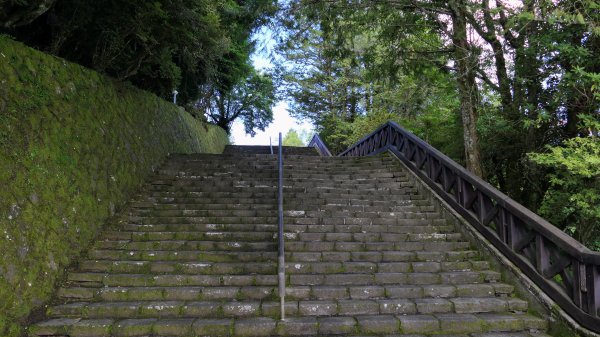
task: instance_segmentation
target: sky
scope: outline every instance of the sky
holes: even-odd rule
[[[273,121],[265,131],[257,130],[257,134],[253,137],[245,134],[243,123],[239,120],[234,122],[232,129],[231,138],[232,142],[237,145],[269,145],[270,136],[274,145],[277,144],[278,134],[280,131],[284,137],[290,128],[294,128],[300,135],[303,130],[311,136],[313,132],[313,127],[311,123],[300,121],[290,116],[288,103],[284,101],[279,101],[273,108],[273,113],[274,117]],[[255,34],[254,38],[257,40],[258,50],[252,56],[252,61],[256,69],[260,70],[264,70],[274,67],[269,56],[272,52],[274,48],[273,32],[265,28]]]

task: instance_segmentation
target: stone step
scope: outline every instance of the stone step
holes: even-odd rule
[[[416,250],[414,243],[424,243],[439,242],[443,250],[465,247],[465,243],[459,233],[454,233],[449,226],[430,226],[421,230],[422,233],[413,234],[400,232],[411,229],[394,228],[395,232],[385,232],[385,226],[375,226],[380,231],[369,233],[365,233],[361,231],[346,232],[340,231],[349,228],[354,231],[354,225],[349,226],[343,225],[287,225],[284,235],[286,245],[297,247],[299,243],[313,245],[317,242],[328,242],[325,246],[332,246],[328,243],[336,243],[338,249],[342,250],[345,245],[355,246],[361,245],[358,249],[377,247],[377,251],[389,247],[403,250],[403,244],[406,243],[406,250]],[[228,246],[236,250],[245,246],[240,243],[236,243],[234,239],[246,242],[263,238],[265,242],[274,241],[277,237],[277,225],[252,225],[236,224],[216,226],[212,224],[182,224],[160,225],[130,225],[124,225],[126,232],[104,232],[104,240],[121,241],[154,241],[156,237],[163,238],[169,237],[177,241],[232,241]],[[325,230],[333,226],[331,233]],[[176,239],[185,235],[188,239]],[[426,233],[431,230],[436,232]],[[250,233],[247,237],[244,233]],[[356,251],[355,247],[350,251]],[[290,232],[291,228],[296,231]],[[455,248],[446,247],[451,246]]]
[[[246,252],[242,254],[231,255],[189,252],[174,253],[169,256],[151,256],[159,254],[151,253],[145,254],[142,260],[108,260],[104,259],[94,260],[84,260],[79,263],[79,270],[86,272],[126,273],[146,273],[165,274],[169,273],[210,275],[219,274],[263,274],[276,273],[277,266],[275,262],[277,257],[275,252],[269,253]],[[285,268],[287,274],[319,274],[342,273],[348,274],[379,273],[424,273],[480,271],[486,271],[490,265],[486,262],[415,262],[307,262],[294,261],[286,263]],[[166,257],[172,260],[162,260]]]
[[[412,272],[400,273],[342,273],[320,274],[295,274],[287,275],[287,284],[292,286],[331,285],[363,286],[368,285],[391,285],[448,284],[452,285],[494,283],[500,281],[500,273],[492,271],[456,271],[452,272],[429,273],[425,272],[418,273]],[[189,286],[209,286],[222,285],[224,275],[229,276],[246,276],[250,273],[244,271],[255,268],[263,273],[249,274],[257,278],[261,276],[263,280],[269,280],[273,285],[276,281],[276,275],[270,266],[255,266],[255,264],[248,264],[248,266],[220,275],[212,273],[200,274],[184,274],[180,273],[158,274],[143,273],[135,274],[131,273],[111,274],[104,272],[88,272],[70,273],[69,277],[78,282],[77,278],[85,278],[80,283],[86,283],[90,285],[107,286],[170,286],[174,284]],[[257,285],[265,285],[257,280]]]
[[[345,185],[333,186],[317,186],[297,184],[291,185],[284,184],[284,197],[293,197],[299,194],[304,196],[333,197],[356,196],[356,195],[369,196],[374,194],[379,195],[387,195],[391,194],[395,195],[414,194],[418,194],[418,189],[408,184],[405,186],[395,184],[365,185],[355,185],[350,183]],[[209,192],[220,192],[224,191],[235,192],[242,192],[251,189],[254,191],[263,192],[276,191],[278,187],[273,183],[255,184],[222,182],[217,184],[207,184],[200,189],[193,186],[177,186],[151,185],[146,187],[147,194],[154,196],[158,195],[163,196],[190,193],[198,193],[199,190],[204,193]]]
[[[392,224],[388,225],[380,224],[352,225],[340,220],[309,218],[297,218],[294,224],[284,223],[285,238],[296,240],[301,233],[323,233],[332,237],[349,233],[353,236],[353,241],[383,241],[388,240],[382,236],[389,234],[402,234],[414,237],[423,234],[433,235],[455,233],[455,228],[441,219],[435,219],[431,221],[420,220],[400,221],[404,224]],[[120,228],[114,227],[115,231],[106,232],[103,237],[110,238],[117,238],[122,236],[113,232],[159,232],[213,232],[217,231],[224,232],[238,231],[243,232],[264,232],[277,233],[278,225],[273,222],[269,224],[218,223],[154,224],[138,224],[123,222]],[[391,240],[402,240],[401,235]],[[436,239],[432,238],[422,237],[419,239]]]
[[[291,241],[286,241],[285,246],[286,250],[292,252],[359,252],[382,251],[389,251],[394,250],[402,252],[416,252],[420,251],[430,253],[435,256],[442,252],[462,250],[468,249],[471,245],[467,242],[329,242],[323,241],[319,242]]]
[[[395,250],[363,251],[350,252],[338,251],[333,252],[329,251],[316,252],[308,250],[294,250],[290,248],[299,248],[293,245],[286,245],[286,259],[290,261],[311,261],[334,262],[359,261],[380,262],[459,262],[478,259],[478,252],[469,250],[449,251],[399,251]],[[193,251],[197,254],[209,254],[221,252],[237,252],[256,251],[273,252],[277,251],[277,242],[241,242],[219,241],[190,241],[180,240],[178,241],[139,241],[135,242],[125,241],[100,241],[95,244],[96,248],[87,255],[91,258],[101,257],[95,252],[106,250],[114,250],[123,251],[130,257],[141,255],[146,256],[157,251],[172,252]]]
[[[277,286],[254,286],[254,277],[238,277],[227,280],[228,286],[199,287],[185,286],[142,287],[81,287],[76,284],[70,287],[61,287],[58,292],[59,299],[70,301],[126,301],[130,300],[141,301],[187,301],[232,299],[241,300],[262,300],[270,297],[278,291]],[[510,285],[501,283],[488,283],[490,284],[435,285],[422,285],[400,286],[395,285],[381,286],[377,285],[357,286],[295,286],[286,288],[286,300],[298,300],[375,299],[406,299],[439,298],[453,299],[460,298],[483,298],[508,297],[513,293],[514,287]]]
[[[342,173],[335,173],[303,172],[294,170],[284,172],[283,176],[284,180],[292,179],[294,181],[364,181],[377,180],[383,178],[409,178],[410,176],[405,172],[390,170],[378,170],[382,172],[370,172],[369,175]],[[245,170],[240,169],[221,171],[212,170],[204,172],[199,171],[197,175],[187,175],[179,176],[175,174],[164,175],[157,172],[151,178],[150,183],[154,183],[157,181],[190,181],[208,179],[229,179],[241,177],[250,179],[265,178],[278,179],[278,171],[275,167],[274,169],[258,171],[249,169]]]
[[[157,174],[169,176],[187,176],[185,175],[198,176],[206,173],[217,172],[262,172],[269,173],[278,171],[276,162],[269,162],[253,163],[241,168],[238,162],[221,162],[207,163],[191,162],[189,163],[178,163],[168,164],[161,167],[156,171]],[[393,163],[361,163],[352,165],[348,165],[341,163],[337,163],[325,165],[319,165],[319,163],[302,162],[298,163],[284,162],[283,169],[284,174],[306,174],[310,173],[329,174],[344,174],[359,175],[367,178],[371,173],[383,173],[398,169],[398,165]]]
[[[133,204],[140,201],[146,205],[150,204],[201,204],[222,203],[271,204],[276,203],[276,196],[275,192],[237,192],[215,191],[214,193],[206,192],[164,192],[150,193],[137,197]],[[367,200],[363,194],[342,194],[320,193],[307,195],[311,198],[305,198],[306,193],[300,193],[296,194],[284,194],[284,204],[299,205],[335,205],[342,206],[346,205],[353,206],[393,206],[409,204],[418,202],[425,203],[431,203],[424,196],[416,194],[402,195],[397,195],[393,194],[382,196],[373,195]]]
[[[216,180],[235,181],[277,181],[279,175],[277,170],[252,172],[236,171],[230,170],[228,171],[219,171],[201,172],[197,175],[185,175],[181,176],[175,175],[163,175],[158,173],[153,175],[151,180],[146,185],[157,184],[195,184],[202,187],[200,183],[211,182]],[[406,182],[411,181],[410,176],[403,172],[394,172],[390,170],[367,175],[349,174],[333,174],[288,172],[283,175],[284,181],[293,183],[314,182],[327,184],[332,183],[368,183],[391,182],[397,181]]]
[[[132,221],[145,221],[145,223],[157,222],[162,223],[186,223],[181,220],[194,221],[198,218],[241,217],[247,218],[266,217],[273,217],[278,215],[277,210],[251,209],[244,210],[240,209],[212,210],[165,210],[145,212],[148,214],[130,215],[126,218]],[[288,210],[284,211],[283,216],[286,218],[348,218],[359,219],[364,218],[377,219],[381,218],[392,219],[439,219],[443,217],[438,212],[415,211],[375,211],[371,212],[363,211],[352,211],[348,210],[344,211],[318,210]],[[365,220],[352,220],[355,221],[367,221]]]
[[[547,321],[528,315],[502,313],[500,314],[459,314],[351,316],[323,317],[302,317],[292,318],[282,321],[267,317],[206,319],[202,318],[160,319],[105,319],[95,320],[60,318],[36,324],[30,330],[31,336],[104,336],[111,335],[116,337],[127,336],[147,336],[151,335],[168,336],[284,336],[323,336],[332,334],[344,336],[350,336],[362,333],[372,335],[423,334],[427,335],[446,334],[483,334],[477,336],[494,336],[493,332],[501,332],[501,336],[507,336],[506,332],[533,331],[546,330]]]
[[[417,235],[424,234],[443,234],[451,233],[455,230],[443,219],[396,219],[378,218],[374,219],[366,218],[289,218],[284,218],[284,230],[288,233],[294,233],[297,237],[298,233],[361,233],[367,235],[382,235],[380,233],[392,233]],[[182,219],[178,222],[168,223],[169,220],[161,221],[150,218],[133,223],[127,219],[121,220],[122,228],[112,227],[123,233],[131,232],[141,234],[149,232],[171,232],[194,231],[212,232],[245,231],[261,231],[273,233],[277,232],[277,222],[271,217],[256,217],[245,221],[240,217],[213,217],[207,218]],[[115,234],[116,230],[105,232],[104,237],[121,237],[126,234]],[[290,235],[286,234],[291,240],[295,237]]]
[[[181,215],[198,211],[211,210],[268,210],[277,211],[277,205],[270,203],[263,204],[253,203],[235,203],[231,204],[227,203],[215,203],[213,204],[153,204],[136,206],[132,206],[128,213],[136,215],[145,215],[154,214],[159,216],[163,216],[169,214]],[[312,211],[339,212],[419,212],[427,213],[428,212],[435,212],[436,208],[432,205],[414,205],[371,206],[366,206],[362,205],[354,206],[328,205],[320,205],[315,207]],[[298,210],[294,210],[289,207],[284,207],[284,216],[294,212],[305,211],[307,207],[302,207]]]
[[[250,196],[245,197],[241,196],[235,196],[231,193],[227,192],[214,192],[223,195],[203,198],[198,197],[184,198],[179,198],[165,197],[161,198],[144,196],[140,197],[130,203],[131,209],[184,209],[189,206],[191,210],[200,207],[221,207],[221,205],[227,205],[245,207],[255,205],[261,207],[274,205],[276,200],[275,194],[271,194],[260,196],[253,196],[249,193],[242,193]],[[288,198],[284,200],[284,209],[305,208],[309,208],[318,209],[318,207],[338,207],[339,210],[345,207],[382,207],[394,211],[396,207],[414,206],[419,207],[425,206],[429,207],[433,207],[430,201],[419,195],[412,196],[390,201],[384,200],[378,200],[372,201],[361,199],[345,199],[337,198],[329,202],[323,199],[306,199],[296,200]]]
[[[361,165],[376,164],[395,164],[394,160],[388,157],[361,157],[330,157],[325,160],[321,157],[307,156],[284,156],[283,163],[289,165],[298,165],[308,163],[314,165],[318,165],[322,167],[333,166],[339,166],[356,167]],[[223,163],[232,164],[238,164],[244,161],[244,166],[253,165],[258,165],[266,163],[277,163],[277,156],[233,156],[221,155],[201,158],[195,158],[191,157],[178,159],[171,159],[166,161],[163,165],[193,164],[204,165],[219,164]]]
[[[330,224],[326,225],[292,224],[284,224],[284,233],[286,241],[334,241],[357,242],[430,242],[461,241],[462,236],[454,231],[454,227],[449,225],[432,225],[416,226],[412,225],[346,225],[342,224],[336,225]],[[123,224],[119,233],[141,233],[194,232],[212,235],[216,232],[230,233],[235,232],[267,232],[272,234],[273,238],[277,238],[276,232],[279,225],[271,224],[227,224],[203,223],[199,224],[193,223],[177,223],[173,224]],[[119,238],[125,236],[108,231],[103,237],[112,238]],[[413,232],[414,227],[420,228]],[[361,229],[369,229],[368,232]]]
[[[446,224],[443,220],[436,219],[431,223],[422,220],[414,221],[401,221],[409,224],[394,224],[388,225],[378,224],[356,225],[345,224],[338,219],[323,220],[316,218],[297,218],[294,224],[286,223],[284,218],[284,229],[286,237],[291,239],[296,238],[303,233],[320,233],[324,235],[335,236],[339,234],[349,234],[353,237],[352,241],[389,241],[387,235],[402,234],[407,237],[417,237],[424,241],[440,241],[443,237],[436,237],[435,234],[456,234],[454,226]],[[186,223],[164,224],[140,224],[123,221],[121,227],[116,229],[127,232],[167,232],[194,231],[198,232],[217,231],[227,232],[232,231],[256,231],[274,233],[278,231],[278,227],[275,223],[267,224],[251,224],[235,223],[231,224],[223,223],[219,224],[213,223]],[[395,240],[408,241],[401,236],[398,236]],[[323,224],[324,220],[328,224]]]
[[[284,217],[284,224],[297,224],[301,225],[316,224],[356,226],[355,230],[360,231],[362,226],[387,226],[388,228],[392,226],[416,226],[439,225],[444,225],[448,222],[435,213],[407,213],[406,218],[396,217],[376,217],[370,218],[348,217],[332,217],[328,218],[314,217]],[[192,216],[184,217],[135,217],[131,216],[124,219],[129,223],[148,225],[156,224],[236,224],[250,226],[248,225],[267,224],[277,224],[278,220],[277,216],[228,216],[196,217]]]
[[[366,241],[369,235],[365,234],[361,239],[362,232],[356,231],[352,237],[358,241],[340,241],[333,239],[333,241],[303,241],[300,236],[310,233],[285,233],[285,248],[290,251],[311,251],[315,252],[332,251],[342,252],[383,251],[396,250],[405,252],[420,251],[442,252],[469,249],[470,243],[462,241],[445,241],[421,240],[421,235],[409,235],[399,234],[397,238],[404,238],[404,241]],[[269,242],[278,236],[275,232],[250,231],[246,232],[224,231],[208,231],[204,232],[190,231],[164,231],[130,232],[106,231],[103,235],[103,240],[140,242],[149,241],[218,241],[239,242],[241,246],[245,242]],[[345,235],[350,233],[336,233]]]
[[[152,252],[157,250],[166,251],[170,251],[191,250],[199,252],[220,251],[277,251],[277,243],[273,240],[270,242],[243,242],[243,243],[232,241],[189,241],[183,240],[175,241],[171,240],[151,241],[139,241],[135,242],[127,241],[110,240],[106,241],[97,241],[94,246],[96,250],[111,249],[115,249],[128,251],[146,251]],[[141,252],[137,254],[142,254]]]
[[[268,154],[273,155],[273,153],[277,154],[281,150],[282,154],[289,155],[317,156],[318,156],[318,153],[314,147],[303,147],[283,146],[282,145],[280,149],[279,146],[248,146],[230,145],[226,145],[223,153],[224,155],[231,154],[238,155],[243,155]]]
[[[115,274],[111,275],[104,273],[78,272],[69,272],[67,278],[67,283],[76,286],[85,288],[92,287],[147,287],[151,286],[170,287],[175,285],[180,287],[195,286],[209,287],[220,286],[242,285],[273,286],[277,285],[277,276],[260,274],[252,275],[223,275],[219,276],[209,275],[171,275],[165,274],[161,275],[139,274],[134,275],[130,274]]]
[[[455,271],[453,272],[389,272],[367,273],[340,273],[318,274],[296,274],[288,275],[290,285],[294,286],[299,285],[386,285],[390,284],[401,285],[440,284],[446,284],[491,283],[500,281],[500,273],[492,271]]]
[[[61,317],[66,318],[170,318],[186,317],[188,318],[257,317],[279,318],[279,303],[274,292],[258,294],[264,299],[233,301],[229,298],[219,301],[204,300],[200,301],[151,301],[99,302],[95,303],[77,302],[55,306],[48,309],[48,316],[55,318]],[[381,299],[296,301],[292,300],[286,301],[285,308],[287,317],[300,316],[337,316],[360,315],[399,315],[448,313],[465,314],[521,312],[527,311],[527,302],[512,298],[424,298],[422,299]],[[266,288],[264,292],[272,290]]]
[[[145,185],[146,188],[154,186],[192,186],[201,189],[207,186],[232,186],[239,185],[252,186],[256,185],[260,186],[269,184],[274,185],[278,184],[277,176],[262,177],[249,173],[238,177],[232,177],[219,175],[217,176],[188,176],[179,178],[175,177],[171,179],[161,178],[163,179],[154,179]],[[392,177],[365,179],[351,179],[329,178],[320,179],[308,178],[284,177],[284,185],[303,186],[308,186],[335,187],[351,185],[362,186],[370,186],[377,187],[386,184],[400,186],[413,186],[414,184],[407,176]]]

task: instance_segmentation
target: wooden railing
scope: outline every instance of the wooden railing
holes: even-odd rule
[[[308,147],[315,147],[321,156],[331,157],[332,155],[328,148],[318,135],[319,134],[315,134],[307,146]]]
[[[565,311],[584,327],[600,333],[600,253],[593,252],[545,220],[524,207],[464,168],[416,136],[392,122],[388,122],[338,156],[366,156],[388,151],[392,152],[470,223],[499,250],[516,265]]]

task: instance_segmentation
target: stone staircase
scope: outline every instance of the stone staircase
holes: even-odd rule
[[[30,336],[268,336],[387,335],[412,337],[444,334],[448,336],[515,337],[545,336],[546,320],[527,314],[528,303],[513,296],[513,286],[502,282],[501,277],[440,214],[433,202],[420,192],[412,175],[388,155],[362,158],[324,158],[308,155],[286,155],[284,161],[285,235],[287,291],[285,321],[279,320],[279,299],[277,295],[277,156],[253,154],[251,148],[241,154],[231,148],[222,155],[172,155],[133,201],[118,223],[105,231],[58,292],[59,303],[47,309],[48,320],[30,327]]]
[[[228,155],[239,155],[262,154],[271,154],[271,149],[276,156],[278,152],[278,146],[250,146],[228,145],[224,150],[223,154]],[[318,153],[315,148],[311,147],[303,147],[287,146],[283,146],[282,151],[284,155],[295,155],[318,156]]]

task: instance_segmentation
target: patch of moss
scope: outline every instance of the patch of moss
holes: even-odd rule
[[[64,276],[65,268],[76,259],[90,243],[110,216],[114,215],[170,153],[221,152],[228,141],[226,133],[221,128],[201,123],[183,110],[153,95],[65,61],[29,48],[4,36],[0,36],[0,252],[0,336],[14,337],[23,334],[28,315],[36,308],[40,307],[52,296],[56,282]]]

